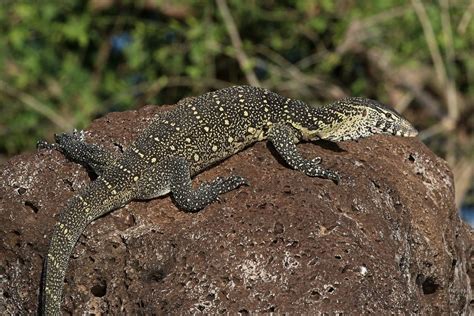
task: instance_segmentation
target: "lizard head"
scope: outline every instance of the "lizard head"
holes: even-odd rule
[[[317,134],[320,138],[335,141],[354,140],[376,134],[387,134],[404,137],[414,137],[419,133],[410,123],[394,110],[376,101],[369,99],[356,97],[342,99],[324,107],[328,116],[334,118],[331,120],[327,120],[328,123],[322,125],[321,132]]]

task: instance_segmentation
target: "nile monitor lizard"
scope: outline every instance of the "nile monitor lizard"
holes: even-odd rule
[[[217,200],[220,195],[247,183],[245,179],[237,175],[222,177],[193,189],[191,178],[209,166],[230,156],[255,142],[267,139],[289,166],[309,176],[326,178],[338,182],[338,174],[321,166],[319,157],[309,160],[302,157],[296,146],[297,142],[324,139],[331,141],[353,140],[376,134],[391,134],[399,136],[415,136],[417,132],[408,121],[392,110],[375,101],[362,98],[347,98],[323,107],[312,107],[300,101],[287,98],[267,90],[248,86],[237,86],[208,93],[201,96],[181,100],[173,110],[158,114],[133,144],[122,155],[117,156],[95,145],[86,143],[76,134],[61,134],[56,136],[56,144],[39,143],[40,147],[55,147],[74,160],[88,165],[100,176],[78,194],[69,200],[54,229],[43,271],[42,304],[42,313],[49,315],[60,315],[63,283],[70,255],[79,237],[89,223],[100,216],[137,199],[148,199],[171,193],[178,207],[189,212],[197,211]]]

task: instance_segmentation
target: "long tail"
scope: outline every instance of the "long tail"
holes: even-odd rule
[[[130,200],[126,193],[118,194],[108,194],[110,189],[99,178],[89,185],[85,191],[69,200],[66,208],[60,217],[54,228],[49,247],[48,253],[44,263],[42,295],[40,313],[43,315],[61,315],[62,292],[64,279],[68,265],[70,255],[78,239],[89,223],[98,217],[114,209],[119,207]]]
[[[55,226],[52,235],[47,256],[44,261],[43,273],[42,304],[41,313],[44,315],[61,315],[60,309],[62,301],[62,292],[65,274],[67,269],[70,255],[79,237],[90,222],[86,212],[87,208],[82,205],[79,195],[71,199],[68,206]]]

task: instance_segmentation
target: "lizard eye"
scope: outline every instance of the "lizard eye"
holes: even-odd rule
[[[387,119],[391,119],[392,118],[392,114],[388,112],[387,113],[386,111],[385,116]]]

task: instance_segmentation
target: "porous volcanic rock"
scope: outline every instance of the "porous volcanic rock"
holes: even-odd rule
[[[259,143],[217,165],[197,177],[197,183],[233,173],[245,176],[251,184],[224,195],[221,200],[196,213],[185,213],[176,208],[169,196],[145,202],[134,202],[97,220],[88,227],[74,249],[66,279],[63,311],[71,313],[158,314],[289,312],[293,313],[336,312],[355,314],[374,312],[440,314],[468,314],[471,297],[468,256],[472,248],[472,233],[460,220],[455,207],[452,175],[446,163],[435,155],[418,140],[376,135],[358,142],[302,144],[300,148],[306,157],[322,156],[324,166],[340,171],[342,179],[339,185],[324,179],[308,177],[283,165],[268,145]],[[41,268],[53,226],[66,201],[94,177],[81,166],[70,162],[61,154],[51,149],[15,156],[0,168],[0,314],[33,314],[37,309]],[[95,142],[117,152],[123,150],[149,122],[159,107],[146,107],[137,111],[110,114],[94,122],[86,134],[88,141]]]

